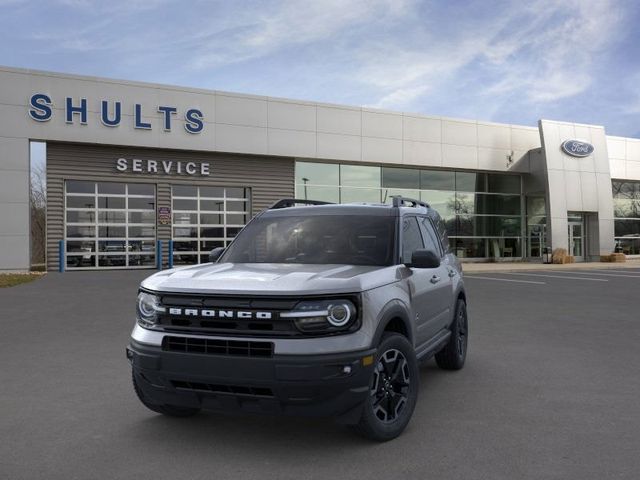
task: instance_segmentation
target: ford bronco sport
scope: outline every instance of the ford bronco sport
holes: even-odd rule
[[[329,204],[325,202],[284,199],[251,220],[226,249],[213,249],[209,263],[158,272],[142,281],[137,300],[137,319],[126,354],[132,365],[133,386],[141,402],[153,411],[172,416],[191,416],[201,409],[294,415],[332,416],[373,440],[384,441],[400,435],[412,416],[419,390],[419,363],[433,357],[441,368],[454,371],[463,367],[466,358],[468,329],[465,291],[459,262],[449,249],[446,231],[438,213],[423,202],[395,196],[392,204]]]

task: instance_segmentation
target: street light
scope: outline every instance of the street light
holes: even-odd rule
[[[302,180],[304,183],[304,199],[307,200],[307,183],[309,180],[308,178],[304,178],[303,176]]]

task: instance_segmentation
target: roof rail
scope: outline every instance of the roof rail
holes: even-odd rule
[[[277,209],[293,207],[298,204],[311,205],[323,205],[332,204],[332,202],[321,201],[317,200],[313,200],[289,198],[279,200],[269,207],[269,209]]]
[[[430,205],[428,203],[418,200],[401,196],[392,196],[393,203],[393,207],[409,206],[414,207],[421,206],[426,208],[430,208]]]

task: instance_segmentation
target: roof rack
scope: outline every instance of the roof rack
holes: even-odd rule
[[[323,205],[332,204],[332,202],[321,201],[317,200],[313,200],[289,198],[279,200],[269,207],[269,209],[277,209],[293,207],[298,204],[309,205]]]
[[[410,198],[399,196],[392,196],[393,203],[393,207],[397,207],[408,206],[414,207],[421,206],[426,208],[430,208],[430,205],[428,203],[418,200]]]

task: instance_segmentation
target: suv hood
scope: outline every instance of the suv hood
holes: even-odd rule
[[[397,266],[382,267],[374,266],[295,264],[258,264],[212,263],[180,268],[159,272],[142,281],[141,287],[156,291],[189,293],[234,294],[257,294],[308,295],[335,293],[357,293],[397,281],[399,273]]]

